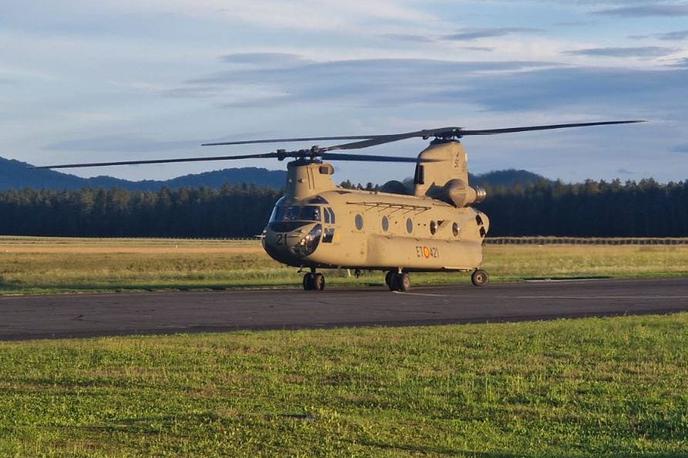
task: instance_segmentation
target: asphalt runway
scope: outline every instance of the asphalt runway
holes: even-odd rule
[[[688,310],[688,278],[655,280],[605,280],[526,282],[506,284],[492,284],[480,289],[469,285],[416,288],[407,293],[393,293],[381,287],[356,289],[332,289],[321,292],[309,292],[298,290],[237,290],[217,292],[182,292],[91,294],[44,296],[0,297],[0,339],[8,340],[186,332],[221,331],[247,329],[285,329],[375,325],[413,325],[534,320],[573,317],[660,313],[670,313]]]

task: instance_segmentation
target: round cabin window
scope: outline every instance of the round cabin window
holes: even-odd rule
[[[406,222],[406,228],[408,233],[411,234],[413,231],[413,222],[411,218],[408,218]]]
[[[362,230],[364,224],[362,215],[358,214],[355,217],[355,225],[357,230]]]
[[[381,222],[382,229],[385,233],[386,232],[389,230],[389,221],[387,217],[385,216],[383,216]]]
[[[456,237],[458,237],[460,231],[460,227],[459,226],[457,222],[453,223],[452,228],[453,235]]]
[[[437,231],[438,227],[438,225],[436,221],[431,221],[430,226],[430,231],[432,235],[435,235]]]

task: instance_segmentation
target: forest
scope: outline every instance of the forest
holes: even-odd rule
[[[280,191],[248,185],[226,185],[218,189],[199,188],[162,189],[158,191],[130,191],[119,189],[40,190],[34,189],[0,191],[0,235],[127,237],[202,237],[207,238],[250,237],[260,233],[265,225],[275,201],[281,196]],[[579,184],[545,181],[511,187],[495,187],[488,189],[488,199],[478,207],[487,213],[491,221],[490,236],[542,235],[618,237],[675,237],[688,236],[688,181],[664,184],[651,180],[623,183],[617,180],[609,182],[589,180]]]

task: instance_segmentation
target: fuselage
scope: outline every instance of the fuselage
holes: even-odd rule
[[[439,200],[430,198],[377,192],[336,188],[301,199],[286,196],[278,201],[264,233],[263,245],[267,253],[279,262],[296,267],[336,267],[381,270],[402,268],[406,271],[459,271],[476,269],[482,262],[482,243],[489,227],[489,220],[485,214],[471,207],[459,208]]]

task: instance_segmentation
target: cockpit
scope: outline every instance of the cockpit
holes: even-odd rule
[[[276,232],[289,232],[308,223],[321,222],[321,207],[309,205],[303,206],[283,206],[277,205],[273,210],[268,224],[269,228]]]

